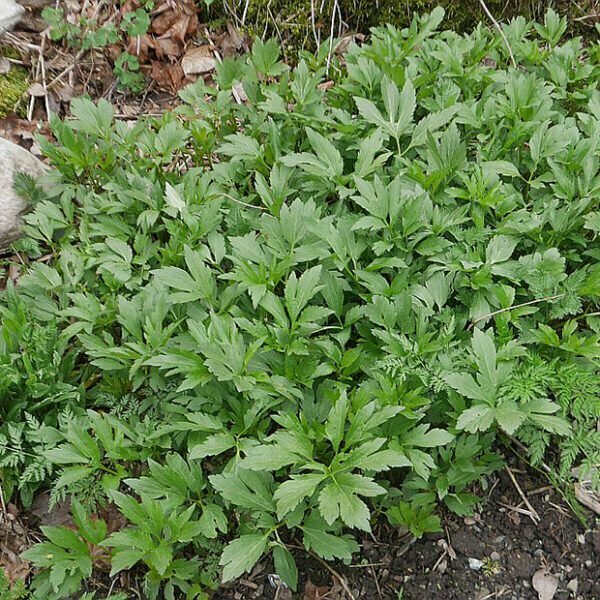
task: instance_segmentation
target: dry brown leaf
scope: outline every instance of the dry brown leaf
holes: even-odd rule
[[[535,572],[532,579],[532,586],[537,591],[539,600],[552,600],[557,590],[559,583],[559,579],[546,568],[542,568]]]
[[[237,101],[244,103],[248,101],[248,97],[245,91],[242,83],[237,83],[232,86],[232,90],[233,94]]]
[[[152,65],[150,76],[154,80],[158,87],[175,93],[182,87],[185,81],[185,75],[180,64],[170,66],[158,61],[151,61],[151,67]]]
[[[157,58],[168,57],[172,59],[176,59],[180,57],[183,51],[182,45],[171,37],[162,37],[153,40],[152,45],[156,52]]]
[[[305,585],[303,600],[320,600],[328,597],[330,590],[330,586],[317,586],[308,580]]]
[[[163,12],[154,18],[153,19],[151,25],[151,30],[154,34],[159,35],[164,35],[172,27],[176,20],[177,16],[174,11],[170,10]]]
[[[66,84],[54,88],[54,93],[58,99],[62,102],[70,102],[75,94],[74,89],[70,84]]]
[[[190,26],[192,22],[192,17],[184,14],[180,14],[171,27],[168,32],[169,36],[175,40],[179,41],[183,46],[185,43],[186,37],[188,33]]]
[[[0,569],[3,570],[9,581],[12,584],[19,580],[27,578],[30,572],[30,567],[28,562],[21,560],[20,553],[27,549],[29,545],[26,529],[18,517],[18,511],[11,511],[9,506],[9,510],[1,515],[0,524]]]
[[[126,50],[128,53],[137,57],[140,63],[144,64],[148,62],[149,50],[154,47],[154,42],[147,33],[146,35],[138,36],[129,39],[126,46]]]
[[[576,483],[574,486],[575,495],[578,501],[585,506],[600,516],[600,496],[591,488],[591,484],[586,486],[587,481],[583,483]]]
[[[212,52],[209,46],[199,46],[188,51],[182,60],[182,68],[186,76],[202,74],[210,72],[216,67],[216,61]]]
[[[19,4],[24,7],[34,9],[41,9],[47,6],[49,6],[55,3],[55,0],[19,0]]]
[[[121,16],[134,11],[141,7],[140,0],[125,0],[121,5],[119,12],[120,12]]]
[[[50,507],[50,493],[46,491],[36,494],[31,507],[31,514],[38,518],[41,526],[62,526],[73,527],[74,523],[71,516],[71,510],[70,501],[68,500],[58,502],[51,510]]]

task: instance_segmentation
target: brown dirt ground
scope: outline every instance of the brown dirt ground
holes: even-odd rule
[[[391,531],[383,525],[375,529],[375,539],[362,539],[362,556],[352,565],[334,565],[335,575],[314,559],[296,551],[300,574],[299,594],[292,594],[289,590],[275,587],[269,582],[270,564],[260,564],[249,577],[217,592],[213,600],[275,599],[280,600],[347,600],[351,599],[420,600],[566,600],[570,598],[581,600],[600,600],[600,520],[587,512],[588,529],[584,527],[557,492],[547,486],[547,482],[533,474],[513,469],[517,481],[541,519],[538,525],[533,522],[516,489],[504,471],[493,479],[480,511],[472,519],[446,515],[443,520],[444,533],[429,535],[413,542],[403,533]],[[540,596],[534,587],[533,578],[537,571],[536,588],[543,569],[552,574],[549,579],[559,584],[553,596]],[[469,566],[469,558],[474,567],[481,563],[477,571]]]

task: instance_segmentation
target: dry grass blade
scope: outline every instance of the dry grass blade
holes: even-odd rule
[[[505,470],[518,493],[527,508],[530,512],[530,517],[535,524],[538,524],[541,520],[540,516],[535,509],[531,504],[523,491],[516,480],[513,473],[510,468],[506,465]]]
[[[512,65],[516,69],[517,65],[512,49],[508,40],[502,28],[489,9],[486,4],[484,0],[479,0],[482,7],[484,11],[488,17],[493,23],[498,32],[502,38],[508,50],[510,57]]]

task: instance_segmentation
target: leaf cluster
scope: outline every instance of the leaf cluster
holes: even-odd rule
[[[419,535],[438,529],[437,506],[468,515],[479,500],[471,486],[500,466],[496,443],[507,434],[529,443],[536,461],[554,444],[561,448],[556,464],[563,474],[580,460],[597,461],[598,441],[591,425],[598,416],[599,305],[600,111],[598,48],[575,38],[560,44],[563,23],[552,13],[537,27],[520,17],[503,27],[519,66],[514,69],[499,33],[480,27],[467,36],[437,31],[444,13],[438,9],[404,29],[375,29],[368,45],[350,47],[342,62],[328,57],[328,44],[292,69],[280,61],[277,43],[256,41],[250,55],[218,65],[215,88],[199,82],[181,91],[183,105],[174,112],[130,126],[117,120],[108,102],[73,101],[73,120],[52,122],[57,144],[43,143],[53,167],[52,192],[26,217],[28,238],[21,248],[28,261],[16,290],[9,284],[0,301],[0,407],[3,462],[29,415],[46,433],[24,435],[23,451],[42,457],[47,473],[28,484],[25,500],[43,483],[53,485],[56,494],[74,495],[89,508],[110,506],[129,523],[97,543],[109,557],[111,573],[144,565],[148,596],[201,598],[215,582],[218,558],[225,581],[240,576],[270,552],[280,578],[294,590],[298,577],[292,549],[299,545],[326,560],[349,560],[358,549],[356,534],[370,531],[379,514]],[[90,574],[90,564],[82,544],[76,558],[50,530],[64,560],[44,562],[39,586],[47,597],[65,597]],[[1,469],[17,490],[22,459]],[[240,83],[249,101],[238,103]]]

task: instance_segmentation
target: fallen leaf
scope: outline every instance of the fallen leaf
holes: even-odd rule
[[[176,93],[183,86],[185,79],[185,75],[180,64],[170,66],[158,61],[151,61],[151,77],[156,83],[159,88],[168,90]]]
[[[303,600],[320,600],[325,598],[329,593],[331,589],[327,586],[317,586],[308,580],[305,585]]]
[[[535,572],[532,579],[533,588],[537,591],[539,600],[552,600],[557,590],[559,583],[559,579],[546,568],[542,568]]]
[[[576,483],[574,486],[575,496],[579,502],[600,516],[600,496],[591,487],[591,485]]]
[[[39,519],[42,526],[65,526],[72,527],[74,524],[71,515],[71,511],[70,500],[62,501],[57,502],[51,510],[50,507],[50,493],[46,491],[37,494],[34,499],[32,504],[30,513]]]
[[[3,514],[0,520],[0,570],[3,571],[10,584],[26,579],[30,573],[30,567],[28,562],[21,559],[20,554],[29,546],[27,533],[26,529],[18,517],[9,510]]]
[[[183,50],[182,45],[171,37],[163,37],[152,40],[152,46],[156,52],[157,57],[160,58],[166,56],[173,59],[177,59],[181,55]]]
[[[187,76],[207,73],[213,71],[216,65],[216,61],[209,46],[199,46],[188,51],[182,60],[182,67],[185,74]]]
[[[46,90],[42,84],[38,83],[33,83],[30,87],[28,91],[28,92],[30,96],[39,97],[44,97],[46,94]]]
[[[74,88],[68,84],[57,86],[54,90],[56,97],[62,102],[70,102],[75,94]]]
[[[126,50],[128,53],[137,57],[140,63],[144,64],[147,63],[149,51],[153,46],[153,40],[147,35],[140,36],[136,36],[129,39],[126,46]]]

